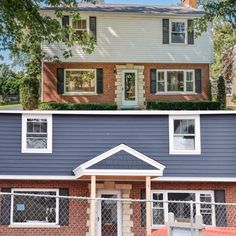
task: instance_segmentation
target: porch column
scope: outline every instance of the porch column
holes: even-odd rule
[[[91,196],[90,194],[91,199],[90,214],[90,236],[95,236],[96,220],[96,199],[95,201],[96,195],[96,176],[91,176],[91,192],[90,190]]]
[[[151,177],[147,176],[146,179],[146,224],[147,236],[150,236],[151,234]]]

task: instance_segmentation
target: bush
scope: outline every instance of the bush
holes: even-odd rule
[[[150,110],[219,110],[220,108],[220,104],[219,102],[205,101],[148,101],[147,104],[147,109]]]
[[[225,109],[226,107],[226,92],[225,81],[223,76],[220,76],[218,82],[217,88],[218,88],[217,98],[217,102],[219,102],[221,107],[221,109]]]
[[[21,83],[20,86],[20,101],[22,106],[24,110],[33,110],[38,108],[39,100],[39,80],[35,78],[24,78]]]
[[[42,103],[39,105],[39,109],[42,110],[117,110],[117,105],[112,103],[106,104],[88,103],[73,104],[71,103],[64,103],[50,102],[48,103]]]

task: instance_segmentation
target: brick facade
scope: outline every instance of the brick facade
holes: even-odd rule
[[[209,82],[209,64],[119,64],[119,65],[112,63],[63,63],[59,64],[53,63],[44,63],[43,70],[42,101],[47,102],[53,101],[60,102],[83,103],[88,103],[92,102],[101,103],[110,103],[120,101],[121,95],[116,93],[121,93],[121,89],[119,89],[119,84],[116,80],[120,78],[119,75],[119,71],[116,71],[118,67],[124,66],[124,68],[130,68],[131,65],[133,69],[134,68],[144,66],[143,75],[140,73],[137,74],[141,78],[137,80],[143,79],[142,87],[138,89],[138,95],[139,99],[138,104],[141,108],[143,106],[146,100],[192,100],[208,100]],[[150,69],[154,68],[159,69],[202,69],[202,94],[182,95],[156,95],[150,93]],[[61,95],[57,93],[57,77],[56,79],[57,68],[72,69],[90,69],[103,68],[104,75],[103,80],[103,94],[93,95]],[[139,98],[142,94],[143,98]]]
[[[70,201],[69,210],[70,208],[69,219],[69,226],[62,226],[59,228],[10,228],[7,226],[0,226],[0,236],[41,236],[41,235],[48,236],[85,236],[88,231],[88,222],[89,217],[88,212],[89,204],[78,204],[78,201]],[[89,187],[90,182],[82,181],[20,181],[1,181],[0,188],[8,187],[15,188],[68,188],[70,196],[80,196],[89,197],[90,194]],[[224,189],[226,196],[226,202],[231,203],[236,203],[236,183],[206,183],[201,182],[197,183],[195,182],[191,183],[175,182],[174,183],[168,182],[152,182],[152,189],[158,190],[220,190]],[[128,235],[142,235],[145,231],[144,227],[141,226],[141,212],[140,203],[133,203],[128,206],[132,209],[129,217],[132,222],[131,229],[132,233]],[[140,190],[145,188],[145,182],[115,182],[115,188],[118,189],[127,188],[125,191],[129,190],[129,196],[134,199],[140,199]],[[105,189],[107,188],[102,186],[112,186],[112,183],[101,183],[97,185],[97,190],[101,189]],[[122,198],[128,197],[127,193],[123,191]],[[130,189],[131,184],[132,188]]]

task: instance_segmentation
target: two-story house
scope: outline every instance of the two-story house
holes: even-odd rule
[[[190,30],[194,19],[204,16],[203,10],[186,6],[158,6],[94,4],[78,4],[78,10],[82,19],[73,22],[69,14],[65,14],[62,20],[63,25],[71,25],[79,32],[89,31],[96,41],[95,49],[92,54],[85,54],[79,45],[73,45],[72,50],[73,56],[67,59],[63,58],[62,52],[65,47],[63,43],[55,44],[49,44],[45,41],[42,45],[43,51],[50,57],[57,56],[61,59],[61,64],[45,61],[43,62],[42,81],[42,101],[47,102],[53,101],[62,102],[83,103],[87,102],[108,103],[112,102],[117,104],[119,108],[144,107],[147,100],[207,100],[209,88],[209,64],[212,63],[213,53],[212,33],[210,24],[207,32],[196,38],[194,34],[194,30]],[[41,10],[43,14],[53,16],[55,8],[46,7]]]
[[[174,211],[178,216],[186,221],[190,218],[190,207],[174,202],[170,203],[166,201],[193,201],[194,214],[203,214],[203,221],[207,226],[236,227],[234,206],[227,207],[207,204],[218,202],[235,203],[236,164],[235,156],[236,150],[236,111],[197,111],[193,112],[179,111],[175,112],[135,111],[102,111],[98,112],[88,111],[43,111],[0,111],[0,119],[0,235],[14,236],[19,235],[33,236],[37,235],[52,236],[84,236],[88,235],[105,236],[144,236],[147,228],[154,230],[163,225],[167,221],[168,211]],[[84,201],[81,197],[121,199],[115,205],[111,200],[97,206],[96,211],[92,211],[92,203]],[[149,204],[145,206],[145,202],[131,202],[127,201],[120,205],[122,199],[145,199],[167,202],[163,203]],[[18,194],[50,195],[49,198],[43,197],[39,198],[16,195]],[[60,196],[66,196],[73,197],[69,200],[54,198]],[[89,231],[96,226],[97,231],[94,235]],[[2,195],[2,191],[13,195]]]

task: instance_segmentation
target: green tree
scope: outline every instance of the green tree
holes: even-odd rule
[[[217,100],[221,105],[221,109],[225,109],[226,107],[226,94],[225,81],[223,76],[220,76],[218,82],[218,87],[217,85],[218,91],[217,96]]]

